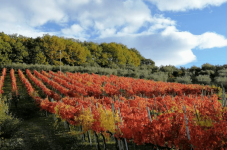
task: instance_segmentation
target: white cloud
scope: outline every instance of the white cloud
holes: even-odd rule
[[[159,10],[164,11],[186,11],[192,9],[202,9],[208,6],[219,6],[224,3],[227,2],[227,0],[146,0],[144,1],[148,1],[154,4],[158,7]]]
[[[84,29],[79,25],[77,24],[75,24],[73,25],[69,28],[65,28],[60,31],[63,33],[64,37],[71,38],[79,39],[81,41],[87,40],[85,39],[89,37],[90,36],[86,34]]]
[[[152,18],[151,13],[148,7],[141,1],[135,1],[129,0],[123,1],[119,0],[111,1],[105,0],[107,1],[102,1],[102,3],[95,3],[91,6],[90,4],[81,6],[78,10],[74,10],[70,11],[76,16],[72,19],[76,19],[84,28],[92,27],[94,24],[94,30],[99,31],[98,33],[103,33],[102,30],[116,28],[114,29],[118,29],[117,33],[126,33],[124,34],[136,32],[145,22],[149,22]],[[85,24],[84,22],[90,22]],[[99,36],[103,36],[105,35],[101,35]],[[88,10],[89,8],[89,11],[85,11]],[[86,21],[89,20],[91,21]]]
[[[115,28],[108,28],[106,29],[101,32],[101,36],[99,38],[107,37],[112,36],[115,34],[116,30]]]
[[[169,26],[171,27],[167,27],[161,34],[164,36],[170,36],[175,39],[184,40],[186,45],[192,46],[193,48],[197,47],[200,49],[214,48],[216,47],[218,48],[227,46],[227,39],[223,36],[213,32],[206,32],[200,35],[194,35],[189,32],[185,31],[184,32],[180,32],[173,26]]]
[[[166,18],[162,15],[154,15],[154,18],[153,16],[151,23],[152,21],[152,24],[149,28],[147,32],[150,33],[155,33],[159,31],[160,29],[164,29],[170,26],[175,26],[176,24],[177,23],[169,18]],[[143,32],[146,33],[146,32],[147,31]]]
[[[197,46],[201,49],[211,48],[216,47],[223,47],[227,46],[227,39],[225,39],[225,37],[221,35],[219,35],[215,33],[209,32],[207,32],[199,36],[198,40],[199,42],[199,46]]]
[[[54,0],[47,0],[49,1],[41,0],[28,1],[24,0],[19,0],[12,3],[9,1],[5,1],[1,2],[0,8],[1,10],[0,21],[13,22],[21,23],[26,24],[32,27],[34,27],[42,25],[50,21],[54,22],[59,23],[67,21],[67,17],[62,10],[59,4],[58,6]]]
[[[10,1],[1,1],[0,10],[1,10],[0,17],[0,32],[3,32],[2,31],[7,34],[12,34],[17,33],[28,37],[32,37],[43,36],[43,34],[46,34],[55,35],[59,33],[53,32],[46,32],[36,28],[41,26],[48,22],[55,22],[61,24],[65,23],[67,21],[67,17],[61,9],[56,4],[53,0],[46,1],[44,0],[29,1],[23,0],[18,0],[13,3]]]
[[[121,43],[128,46],[130,48],[134,47],[141,52],[142,55],[155,61],[156,65],[183,65],[196,60],[196,57],[191,50],[197,48],[201,49],[227,46],[227,41],[224,36],[211,32],[207,32],[200,35],[194,35],[187,31],[178,31],[176,28],[176,22],[170,18],[167,18],[161,15],[152,14],[148,6],[141,0],[113,0],[71,0],[67,1],[61,0],[36,0],[30,1],[22,0],[18,0],[11,4],[9,1],[2,1],[0,7],[1,11],[0,16],[0,30],[8,34],[18,33],[25,36],[32,37],[42,36],[44,34],[55,35],[78,39],[82,41],[89,41],[90,40],[100,42],[114,42]],[[155,3],[160,10],[184,11],[190,9],[200,9],[209,5],[218,6],[225,2],[224,0],[208,1],[210,0],[190,0],[192,1],[178,0],[167,1],[149,0],[153,3]],[[55,23],[60,26],[59,31],[49,32],[45,32],[42,30],[48,22]]]
[[[72,25],[70,28],[62,29],[62,32],[65,34],[80,34],[83,30],[83,29],[80,25],[76,24]]]
[[[23,14],[16,9],[12,7],[2,7],[0,6],[1,11],[0,16],[0,18],[1,22],[10,23],[17,23],[15,22],[19,21],[20,18],[23,18]]]
[[[113,42],[122,43],[126,45],[130,48],[134,47],[141,52],[141,53],[145,58],[149,58],[153,60],[157,66],[166,65],[175,65],[173,66],[183,65],[187,64],[196,60],[196,56],[193,54],[192,49],[198,48],[203,49],[207,48],[222,47],[227,46],[227,39],[224,37],[215,33],[207,32],[201,35],[194,35],[189,32],[185,31],[184,32],[176,30],[175,26],[170,26],[160,33],[140,34],[128,35],[113,37],[108,37],[96,40],[96,42]]]
[[[4,32],[6,34],[12,34],[17,33],[18,35],[22,35],[28,37],[36,38],[37,37],[41,37],[44,35],[42,34],[56,35],[59,33],[55,32],[44,32],[40,30],[32,28],[32,27],[22,24],[17,24],[17,25],[9,23],[4,23],[0,22],[0,30],[3,30],[1,31],[0,32]]]
[[[65,23],[68,19],[65,13],[61,8],[60,5],[56,4],[57,3],[53,0],[47,0],[49,1],[42,0],[38,0],[40,1],[30,1],[25,3],[27,3],[25,7],[28,8],[30,13],[33,13],[33,15],[27,19],[29,19],[29,24],[32,26],[37,27],[35,26],[40,26],[48,22]]]
[[[129,0],[124,1],[118,0],[112,1],[108,0],[102,1],[104,0],[99,0],[93,1],[89,0],[91,1],[84,3],[79,3],[75,8],[72,2],[70,5],[71,1],[66,3],[61,3],[62,8],[66,13],[71,22],[75,22],[82,27],[86,31],[90,34],[83,34],[86,38],[90,36],[101,37],[132,34],[136,32],[143,26],[155,20],[152,17],[151,12],[147,5],[141,1]],[[67,31],[67,27],[65,29],[61,31]],[[68,31],[71,30],[69,26]]]

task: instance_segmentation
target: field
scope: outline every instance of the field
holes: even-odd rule
[[[226,143],[227,136],[226,127],[226,120],[225,97],[218,101],[217,88],[206,86],[159,82],[137,79],[113,76],[108,77],[104,76],[75,73],[49,72],[42,71],[40,72],[27,70],[24,73],[19,70],[15,73],[11,70],[10,75],[2,73],[1,84],[3,92],[1,97],[7,97],[6,103],[8,104],[11,113],[22,121],[11,135],[1,140],[2,149],[90,149],[158,149],[192,149],[221,149]]]

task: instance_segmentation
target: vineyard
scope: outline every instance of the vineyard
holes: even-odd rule
[[[55,123],[64,122],[64,126],[69,132],[77,134],[79,128],[79,134],[83,140],[88,142],[92,148],[95,144],[95,149],[107,149],[107,143],[113,139],[115,144],[111,149],[123,150],[134,149],[136,145],[148,145],[152,149],[179,149],[188,150],[192,149],[196,150],[205,149],[209,150],[218,149],[226,149],[227,139],[227,120],[226,97],[223,96],[219,102],[217,93],[220,92],[225,96],[225,90],[216,87],[188,84],[157,82],[152,80],[136,79],[124,77],[118,77],[114,75],[106,76],[101,76],[94,74],[86,74],[64,72],[40,71],[42,72],[27,70],[24,74],[19,68],[17,71],[19,78],[15,78],[15,71],[11,68],[10,73],[12,97],[17,99],[22,93],[19,92],[17,82],[22,81],[22,86],[26,87],[27,93],[34,101],[33,102],[40,111],[45,112],[46,117],[52,115]],[[6,75],[6,70],[4,67],[0,81],[0,94],[5,93],[2,89]],[[15,107],[20,104],[20,101],[15,101]],[[134,147],[130,147],[128,143],[133,143]],[[99,136],[102,137],[101,141]]]

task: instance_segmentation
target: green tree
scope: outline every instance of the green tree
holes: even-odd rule
[[[11,63],[11,61],[9,57],[10,56],[8,55],[12,53],[12,49],[9,43],[8,42],[4,42],[1,38],[0,40],[0,64],[4,64]]]
[[[65,39],[62,37],[60,38],[56,36],[51,36],[47,34],[48,35],[44,35],[42,39],[43,39],[43,43],[44,43],[43,45],[46,58],[47,58],[47,62],[52,65],[59,65],[60,63],[60,50],[61,52],[61,58],[64,58],[66,54],[65,50],[66,48]]]
[[[0,38],[5,42],[10,42],[11,39],[9,38],[11,37],[5,34],[3,33],[5,32],[1,32],[0,34]]]
[[[190,72],[196,76],[198,76],[201,69],[198,67],[194,65],[195,66],[193,66],[189,69],[189,73]]]
[[[69,64],[74,66],[75,65],[80,65],[86,62],[87,58],[88,55],[89,57],[89,50],[87,50],[83,47],[82,47],[80,43],[74,42],[71,40],[67,40],[66,43],[66,50],[65,59],[67,62]]]
[[[145,59],[140,53],[137,49],[133,48],[130,48],[129,50],[135,53],[140,60],[145,60]]]
[[[36,39],[29,38],[24,42],[28,52],[29,56],[28,58],[29,58],[28,62],[25,63],[32,64],[47,64],[46,59],[46,57],[43,50],[43,46],[42,39],[39,37],[35,38]]]
[[[155,62],[150,59],[142,59],[141,61],[141,65],[150,65],[155,66]]]
[[[23,39],[21,38],[19,38],[15,35],[17,34],[14,34],[9,37],[11,37],[10,44],[12,48],[12,52],[9,56],[9,57],[12,61],[13,62],[18,63],[22,63],[27,61],[28,60],[28,56],[29,56],[28,52],[26,48],[23,44]]]
[[[100,58],[99,61],[100,59],[100,65],[103,67],[108,67],[109,63],[108,58],[108,54],[107,53],[103,53]]]
[[[119,44],[117,44],[113,42],[108,44],[106,43],[101,44],[103,51],[104,52],[106,52],[108,57],[109,64],[111,64],[111,62],[113,62],[117,64],[125,64],[126,62],[126,58],[125,58],[123,53],[122,46]]]
[[[91,53],[91,57],[92,61],[97,63],[100,64],[99,58],[101,57],[102,53],[102,47],[100,46],[96,43],[90,42],[86,42],[86,40],[83,44],[86,48],[87,46],[87,48],[90,52]]]
[[[170,73],[171,73],[172,75],[173,71],[178,70],[175,66],[169,65],[170,66],[165,65],[167,66],[162,66],[160,67],[160,71]]]
[[[202,70],[211,70],[215,71],[216,69],[216,67],[215,66],[208,63],[202,65]]]
[[[140,65],[141,59],[140,61],[139,57],[136,55],[137,54],[132,51],[130,51],[131,56],[133,60],[132,64],[133,62],[133,65],[137,66],[136,67]]]

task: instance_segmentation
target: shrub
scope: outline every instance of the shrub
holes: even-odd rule
[[[112,72],[112,74],[117,76],[118,73],[116,69],[113,69]]]
[[[136,67],[135,66],[131,64],[127,64],[125,68],[125,69],[134,71],[138,68]]]
[[[190,84],[191,82],[192,81],[190,76],[185,76],[183,77],[177,77],[176,80],[178,83],[183,83]]]
[[[172,77],[169,77],[167,80],[167,82],[176,82],[176,78]]]
[[[168,76],[169,75],[163,72],[156,72],[148,76],[148,79],[151,79],[155,81],[160,81],[167,82]]]
[[[209,85],[211,83],[211,79],[209,75],[200,75],[196,77],[195,78],[196,83],[200,84],[204,84]]]
[[[119,67],[117,64],[113,63],[114,64],[110,64],[109,67],[112,69],[118,69]]]
[[[148,71],[146,70],[142,70],[144,71],[140,70],[139,73],[139,78],[142,79],[147,79],[148,77]]]
[[[126,65],[120,64],[117,66],[121,69],[125,69],[126,67]]]
[[[139,69],[142,70],[147,70],[147,65],[143,65],[139,66]]]
[[[131,77],[131,73],[132,74],[135,72],[133,70],[129,70],[128,69],[127,74],[124,75],[127,77]]]
[[[126,75],[128,71],[123,69],[117,69],[117,76],[125,76]]]
[[[221,83],[222,83],[225,88],[227,88],[227,77],[215,77],[215,84],[219,85],[220,87]]]
[[[222,69],[224,70],[219,70],[218,73],[220,77],[227,77],[227,69]]]
[[[67,65],[63,66],[61,68],[62,73],[63,72],[72,72],[73,70],[73,68],[71,66]]]
[[[216,73],[212,70],[201,70],[199,74],[202,75],[210,75]]]
[[[139,78],[139,73],[134,71],[134,73],[133,71],[130,75],[130,77],[135,78]]]

